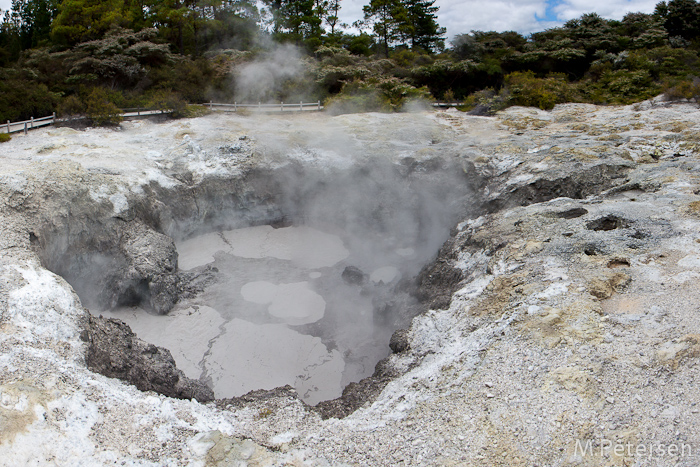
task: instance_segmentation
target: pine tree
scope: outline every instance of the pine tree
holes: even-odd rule
[[[444,48],[444,37],[446,30],[438,25],[435,14],[440,8],[434,5],[436,0],[403,0],[404,13],[400,25],[400,29],[405,39],[409,40],[412,49],[421,49],[429,52]]]
[[[400,0],[371,0],[369,4],[363,7],[365,22],[372,25],[373,30],[377,36],[385,57],[389,57],[389,45],[401,38],[401,25],[400,21],[405,12],[403,5]]]
[[[378,38],[384,53],[388,57],[390,44],[401,41],[410,44],[411,49],[420,49],[430,52],[442,49],[444,45],[445,28],[441,28],[437,23],[435,14],[439,8],[434,6],[435,0],[371,0],[369,5],[363,8],[366,22],[372,24],[374,31]]]
[[[93,0],[63,0],[60,5],[59,12],[51,26],[51,38],[58,43],[70,45],[89,40],[100,39],[113,26],[127,27],[131,24],[131,17],[124,0],[109,0],[105,1]]]
[[[326,10],[326,14],[324,18],[326,24],[331,27],[330,35],[334,35],[337,26],[343,27],[339,22],[339,11],[341,7],[340,4],[341,0],[327,0],[325,2],[327,6]]]
[[[322,20],[318,14],[318,4],[317,0],[263,0],[271,16],[272,30],[273,34],[279,39],[290,39],[298,43],[313,37],[320,37],[322,33],[321,24]]]
[[[655,14],[664,19],[664,26],[670,36],[679,36],[687,40],[692,40],[700,35],[700,4],[694,0],[671,0],[667,3],[663,1],[656,5]]]

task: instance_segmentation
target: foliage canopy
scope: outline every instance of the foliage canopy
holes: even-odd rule
[[[204,103],[212,100],[237,102],[249,95],[240,89],[243,78],[264,85],[264,76],[252,73],[275,73],[275,65],[262,65],[279,51],[298,64],[270,79],[276,85],[263,93],[267,100],[327,100],[346,110],[400,110],[406,100],[416,98],[463,100],[466,107],[488,112],[510,105],[532,105],[547,109],[560,102],[630,103],[666,92],[671,99],[695,99],[700,91],[700,4],[695,0],[660,1],[653,14],[629,13],[620,21],[606,19],[591,12],[557,27],[525,36],[513,31],[478,31],[456,35],[445,50],[445,30],[438,25],[436,0],[367,0],[358,34],[351,34],[338,18],[343,0],[263,0],[260,10],[253,0],[13,0],[0,25],[0,121],[44,116],[53,112],[106,115],[105,123],[113,123],[114,109],[141,106],[167,107],[185,115],[188,103]],[[278,43],[293,43],[302,55],[288,54]]]

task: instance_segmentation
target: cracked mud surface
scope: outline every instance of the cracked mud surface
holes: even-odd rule
[[[251,117],[219,116],[157,125],[148,122],[128,123],[122,132],[42,130],[2,145],[0,229],[0,462],[15,465],[38,463],[108,465],[125,461],[140,465],[232,465],[295,465],[698,465],[700,447],[697,364],[700,353],[700,295],[696,285],[700,277],[700,113],[694,106],[649,102],[630,107],[559,106],[549,113],[515,107],[492,119],[453,114],[408,115],[300,116],[297,123],[284,118],[259,125]],[[428,308],[392,339],[392,352],[372,377],[324,410],[306,407],[289,387],[204,403],[170,398],[94,373],[87,368],[87,344],[80,338],[89,316],[67,282],[41,266],[112,238],[128,239],[124,229],[140,224],[162,234],[189,236],[215,212],[231,213],[226,229],[280,219],[280,213],[266,196],[264,171],[292,157],[306,164],[349,163],[336,153],[338,142],[370,154],[394,154],[396,164],[406,169],[412,160],[455,159],[469,173],[475,211],[457,222],[435,261],[417,274],[417,294]],[[156,282],[157,275],[135,263],[126,248],[118,256],[137,281]],[[302,131],[309,124],[318,126],[318,134]],[[216,149],[238,143],[240,151]],[[252,169],[263,175],[243,179]],[[322,142],[333,133],[334,145]]]

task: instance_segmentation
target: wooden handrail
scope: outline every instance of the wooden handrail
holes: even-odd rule
[[[264,103],[250,104],[240,103],[234,102],[233,104],[208,102],[210,103],[206,104],[210,110],[215,110],[215,107],[224,108],[233,108],[236,112],[239,108],[276,109],[283,111],[286,109],[295,109],[299,111],[313,107],[320,111],[323,107],[320,101],[307,103],[302,102],[296,103],[262,104]],[[0,124],[0,130],[9,133],[24,131],[25,135],[29,129],[31,129],[53,124],[57,121],[55,111],[52,115],[39,118],[30,118],[29,120],[14,122],[8,120],[5,124]],[[138,117],[144,114],[148,114],[153,115],[153,112],[167,113],[167,110],[142,108],[129,108],[121,109],[123,117],[130,113],[136,113]],[[50,121],[49,123],[44,123]]]

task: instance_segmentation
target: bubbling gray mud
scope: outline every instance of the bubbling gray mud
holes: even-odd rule
[[[153,156],[160,170],[157,180],[135,186],[124,205],[86,191],[85,201],[72,205],[69,215],[38,230],[33,241],[43,265],[67,279],[93,314],[119,318],[128,323],[142,340],[170,349],[181,371],[211,386],[219,397],[238,396],[255,389],[270,389],[289,383],[308,404],[338,397],[345,386],[373,374],[376,363],[389,354],[389,341],[394,331],[407,325],[424,307],[413,297],[419,271],[433,260],[452,229],[477,203],[472,194],[483,187],[469,156],[449,141],[450,131],[430,118],[406,116],[395,122],[379,115],[336,118],[332,122],[301,116],[299,122],[236,120],[245,130],[227,126],[217,119],[187,122],[197,129],[162,154]],[[313,132],[304,126],[307,118],[313,120]]]
[[[122,319],[143,339],[170,350],[179,366],[189,378],[207,380],[219,397],[236,397],[256,389],[269,389],[290,384],[308,404],[339,397],[345,385],[372,374],[375,364],[389,353],[388,343],[395,326],[388,326],[376,305],[377,295],[390,293],[401,277],[400,269],[405,269],[415,255],[415,248],[405,247],[387,251],[370,261],[349,251],[340,237],[308,227],[285,227],[276,229],[266,225],[202,235],[177,243],[181,269],[194,273],[215,269],[217,279],[195,298],[182,300],[168,316],[155,316],[139,308],[124,308],[101,312],[107,316]],[[359,271],[367,271],[359,281],[347,281],[342,275],[349,264]]]
[[[449,236],[449,227],[466,211],[470,189],[462,166],[435,159],[423,164],[411,159],[397,164],[380,158],[369,166],[320,171],[295,164],[276,171],[273,176],[279,191],[274,200],[286,227],[264,225],[212,231],[176,240],[180,270],[195,277],[209,277],[199,294],[182,299],[167,316],[153,316],[139,308],[120,308],[100,313],[126,321],[140,338],[169,349],[186,376],[204,381],[213,388],[218,397],[236,397],[257,389],[269,389],[290,384],[309,405],[340,396],[344,387],[372,374],[377,363],[389,354],[389,339],[395,330],[406,325],[421,309],[410,293],[414,278]],[[226,218],[217,218],[211,225],[227,225]]]

